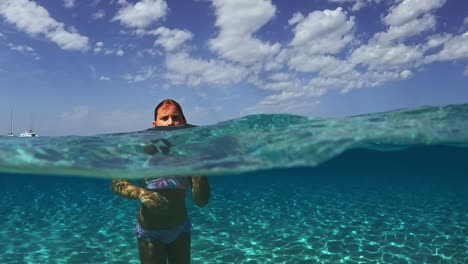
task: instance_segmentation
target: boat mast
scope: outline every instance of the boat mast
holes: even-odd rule
[[[13,128],[12,130],[13,124],[12,118],[13,116],[13,111],[14,110],[10,109],[10,129],[8,135],[13,135]]]

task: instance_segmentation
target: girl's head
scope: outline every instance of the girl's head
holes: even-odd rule
[[[166,99],[161,102],[155,107],[154,112],[154,117],[153,126],[176,126],[186,124],[186,120],[181,107],[177,102],[171,99]]]

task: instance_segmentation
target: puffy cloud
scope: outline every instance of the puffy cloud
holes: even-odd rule
[[[184,84],[192,86],[197,86],[202,84],[215,85],[237,83],[242,82],[247,74],[247,70],[245,68],[222,61],[216,60],[204,60],[190,57],[187,53],[177,53],[175,54],[168,54],[166,57],[167,79],[174,84]]]
[[[290,80],[292,76],[292,75],[287,73],[279,72],[280,73],[275,73],[268,76],[268,79],[275,81],[283,81]]]
[[[268,0],[238,0],[234,1],[228,0],[211,0],[215,8],[216,20],[216,25],[220,30],[217,37],[209,41],[209,47],[214,51],[224,58],[246,65],[261,63],[268,58],[278,53],[281,47],[278,43],[272,44],[265,42],[253,37],[253,33],[260,29],[264,25],[273,17],[276,9]]]
[[[414,36],[422,32],[430,30],[435,28],[436,24],[436,20],[434,14],[427,14],[423,16],[423,17],[409,21],[407,23],[396,25],[391,25],[386,32],[382,32],[375,34],[371,41],[381,42],[382,43],[389,42],[395,40],[402,40],[409,37]]]
[[[117,14],[113,19],[113,21],[119,21],[123,25],[127,27],[138,28],[143,28],[147,27],[156,21],[163,18],[167,15],[168,7],[164,0],[142,0],[132,5],[124,1],[120,1],[122,5],[121,9],[119,10]]]
[[[46,9],[32,1],[26,0],[4,0],[0,2],[0,15],[4,17],[6,21],[16,26],[20,30],[31,35],[42,35],[51,41],[55,43],[61,48],[65,50],[88,50],[88,38],[75,32],[69,32],[64,29],[64,24],[58,22],[51,17]]]
[[[104,76],[100,76],[99,79],[101,81],[109,81],[112,79],[110,77]]]
[[[11,50],[14,50],[20,52],[34,52],[34,49],[32,47],[25,45],[20,45],[16,46],[10,43],[9,42],[9,46]]]
[[[354,17],[348,18],[346,12],[339,8],[338,8],[334,10],[315,11],[311,13],[299,23],[296,26],[293,30],[295,36],[289,45],[307,54],[335,54],[341,51],[347,44],[353,40]]]
[[[424,46],[423,49],[425,51],[438,47],[442,45],[453,37],[451,34],[435,34],[437,35],[432,35],[427,38],[427,41]]]
[[[64,4],[65,7],[67,8],[71,8],[75,6],[75,0],[63,0]]]
[[[104,45],[103,42],[98,42],[95,44],[95,48],[92,50],[96,53],[97,53],[101,52]]]
[[[357,11],[369,4],[374,3],[372,2],[379,3],[383,0],[329,0],[329,2],[340,3],[351,3],[352,5],[352,11]]]
[[[114,54],[118,56],[122,56],[124,55],[124,51],[121,49],[116,49],[118,50],[113,49],[105,48],[103,42],[97,42],[95,45],[94,49],[93,47],[93,52],[96,54],[98,54],[102,52],[105,55],[110,55]]]
[[[100,19],[104,17],[105,17],[105,11],[101,9],[96,12],[92,14],[92,19],[95,20]]]
[[[302,85],[301,80],[296,77],[295,75],[290,73],[277,72],[267,75],[265,79],[262,79],[255,75],[250,76],[247,81],[252,84],[261,89],[275,91],[279,92],[286,91],[298,91]]]
[[[413,73],[409,70],[405,70],[401,72],[400,71],[400,75],[402,79],[407,79],[413,76]]]
[[[189,31],[176,29],[171,30],[165,27],[160,27],[152,32],[152,34],[157,36],[157,39],[155,40],[155,44],[162,46],[165,50],[170,52],[175,50],[179,48],[185,42],[193,38],[193,34]]]
[[[369,68],[373,69],[377,68],[382,69],[387,69],[405,67],[420,63],[423,57],[423,53],[421,49],[417,47],[407,46],[403,44],[392,45],[371,44],[367,45],[364,45],[354,50],[349,59],[349,62],[356,64],[361,64],[369,66]]]
[[[135,83],[145,81],[156,77],[158,72],[156,68],[154,67],[144,67],[140,72],[134,75],[128,74],[124,75],[123,78],[125,80],[130,83]]]
[[[8,43],[9,48],[14,51],[15,51],[28,55],[32,56],[35,60],[39,60],[40,58],[40,56],[35,52],[34,48],[31,47],[26,45],[15,45],[12,43]]]
[[[247,109],[246,114],[265,113],[286,113],[302,115],[310,114],[313,110],[315,108],[320,105],[320,101],[316,99],[310,97],[301,92],[284,91],[280,93],[267,96],[260,101],[254,106]]]
[[[465,34],[455,36],[448,40],[444,42],[442,50],[438,53],[427,57],[427,62],[440,61],[446,61],[451,60],[464,59],[468,58],[468,32],[464,33]]]
[[[379,71],[369,70],[364,72],[360,72],[354,71],[338,76],[331,77],[321,76],[311,79],[307,86],[309,93],[315,96],[319,96],[325,94],[327,90],[337,89],[343,92],[348,92],[354,89],[369,87],[375,87],[383,84],[389,81],[406,79],[411,76],[411,72],[406,70],[402,71],[393,70],[383,71]]]
[[[294,14],[292,18],[288,20],[288,24],[291,25],[297,24],[298,23],[304,20],[304,17],[302,13],[300,12],[298,12]]]
[[[318,72],[324,76],[331,76],[343,74],[352,71],[355,65],[350,64],[345,61],[340,60],[335,57],[331,56],[320,55],[310,56],[299,54],[295,54],[297,55],[291,57],[288,63],[290,68],[300,72]]]
[[[384,22],[388,25],[392,25],[397,26],[408,22],[417,18],[422,15],[439,8],[445,4],[446,0],[404,0],[392,7],[388,15],[384,17]]]
[[[123,56],[125,54],[123,50],[121,49],[120,49],[116,51],[116,55],[119,56]]]
[[[147,49],[144,49],[137,51],[137,55],[140,57],[147,57],[147,55],[154,57],[157,56],[162,56],[163,54],[160,50],[151,48]]]
[[[88,38],[80,35],[76,33],[70,33],[62,29],[58,30],[56,30],[48,33],[47,36],[52,42],[54,42],[62,48],[62,49],[67,50],[83,50],[88,49]]]

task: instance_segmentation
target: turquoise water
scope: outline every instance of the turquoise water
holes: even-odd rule
[[[256,115],[228,121],[210,126],[144,131],[83,137],[0,138],[0,249],[0,263],[138,263],[138,255],[133,231],[138,202],[117,197],[109,189],[109,180],[114,177],[135,178],[154,175],[210,175],[212,195],[209,205],[201,210],[188,199],[188,207],[192,220],[192,263],[467,263],[468,256],[468,104],[403,110],[338,119],[323,119],[284,115]]]

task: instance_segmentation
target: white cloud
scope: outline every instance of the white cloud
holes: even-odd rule
[[[337,89],[343,92],[348,92],[354,89],[369,87],[375,87],[383,84],[389,81],[396,80],[401,80],[409,78],[412,74],[408,71],[397,71],[393,70],[383,71],[379,71],[367,70],[369,71],[361,72],[353,71],[342,75],[331,77],[321,76],[311,79],[306,87],[309,94],[316,97],[325,94],[328,90]]]
[[[263,66],[263,70],[267,71],[271,71],[280,70],[284,68],[285,68],[286,64],[287,61],[290,56],[290,52],[288,48],[283,48],[274,56],[267,59],[265,62]]]
[[[316,98],[312,98],[308,96],[301,92],[290,92],[286,91],[280,93],[267,96],[260,101],[254,106],[247,109],[245,114],[268,113],[287,113],[301,115],[306,115],[311,113],[320,103]]]
[[[389,42],[395,40],[402,40],[409,37],[414,36],[422,32],[429,30],[435,29],[436,24],[436,20],[434,14],[427,14],[423,16],[423,17],[409,21],[403,24],[395,25],[391,25],[386,32],[382,32],[375,34],[370,42],[374,41],[384,43]]]
[[[293,76],[291,74],[287,73],[279,72],[280,73],[275,73],[268,76],[268,79],[275,81],[285,81],[290,80]]]
[[[350,64],[345,61],[340,60],[335,57],[322,55],[309,56],[301,54],[296,54],[290,58],[288,64],[290,68],[300,72],[318,72],[324,76],[333,76],[343,74],[352,71],[355,65]]]
[[[0,32],[0,38],[6,38],[4,34]]]
[[[118,49],[120,50],[117,50],[116,55],[119,56],[123,56],[125,54],[123,50],[122,49]]]
[[[26,45],[15,45],[12,43],[8,43],[10,50],[16,51],[24,54],[32,56],[35,60],[39,60],[40,58],[40,56],[35,52],[34,48],[31,47]]]
[[[145,81],[156,77],[158,72],[156,67],[147,66],[145,67],[143,67],[140,72],[134,75],[128,74],[124,75],[123,78],[125,80],[130,83],[135,83]]]
[[[113,19],[113,21],[117,20],[123,25],[127,27],[139,28],[143,28],[147,27],[153,23],[163,18],[167,15],[168,7],[164,0],[143,0],[138,2],[133,5],[128,3],[125,1],[120,1],[123,6],[121,8]]]
[[[101,81],[109,81],[112,79],[110,77],[104,76],[100,76],[99,79]]]
[[[209,41],[209,47],[216,52],[222,57],[246,65],[250,65],[260,63],[279,52],[281,46],[277,43],[273,44],[259,40],[252,35],[269,21],[274,15],[276,8],[268,0],[238,0],[234,1],[228,0],[211,0],[215,8],[216,20],[216,26],[220,29],[217,37]]]
[[[162,56],[163,54],[160,50],[151,48],[149,49],[143,49],[138,51],[137,54],[140,57],[147,57],[145,56],[149,55],[153,57],[158,56]]]
[[[64,29],[64,24],[58,22],[51,17],[46,9],[32,1],[26,0],[4,0],[0,2],[0,15],[4,17],[6,21],[16,26],[20,30],[32,36],[38,35],[42,35],[51,41],[55,43],[61,48],[65,50],[84,50],[88,49],[88,38],[75,32],[69,32]]]
[[[352,5],[351,11],[357,11],[366,6],[374,2],[375,3],[379,3],[383,0],[329,0],[329,2],[340,3],[351,3]]]
[[[452,38],[444,42],[442,50],[438,53],[427,57],[427,62],[455,60],[468,58],[468,32],[464,33],[464,34],[452,37]]]
[[[102,51],[104,45],[103,42],[97,42],[95,45],[95,46],[93,50],[95,53],[98,53]]]
[[[439,8],[445,4],[446,0],[403,0],[396,5],[391,8],[389,14],[384,17],[384,22],[388,25],[392,25],[397,26],[408,22],[417,18],[422,15]]]
[[[300,12],[298,12],[294,14],[292,18],[288,20],[288,24],[291,25],[297,24],[298,23],[304,20],[304,17],[302,13]]]
[[[295,35],[290,45],[302,53],[311,54],[335,54],[341,51],[347,44],[353,40],[354,17],[347,18],[347,13],[340,8],[338,8],[334,10],[315,11],[309,14],[306,18],[296,25],[293,31]]]
[[[160,27],[150,33],[158,37],[155,41],[155,45],[159,45],[163,47],[167,51],[169,52],[177,50],[181,46],[187,41],[193,38],[193,34],[186,30],[173,29],[173,30],[169,29],[165,27]]]
[[[9,46],[11,50],[14,50],[20,52],[34,52],[34,49],[32,47],[25,45],[18,45],[16,46],[11,43],[9,43]]]
[[[88,38],[80,35],[76,33],[70,33],[62,29],[58,30],[56,30],[48,33],[47,36],[50,40],[60,46],[62,49],[67,50],[87,50],[88,48]]]
[[[114,49],[105,48],[103,42],[96,42],[95,46],[93,49],[93,51],[95,54],[104,53],[104,55],[110,55],[114,54],[118,56],[122,56],[124,55],[124,51],[121,49],[116,50]]]
[[[401,72],[400,71],[400,75],[402,79],[407,79],[413,76],[413,73],[409,70],[405,70]]]
[[[104,10],[101,9],[96,12],[92,14],[92,19],[95,20],[100,19],[105,17],[105,15],[106,15]]]
[[[238,83],[244,80],[247,73],[246,69],[242,67],[233,65],[224,61],[212,60],[203,60],[190,57],[187,53],[177,53],[175,54],[168,54],[166,57],[166,62],[167,74],[166,78],[174,84],[184,84],[192,86],[197,86],[202,84],[215,85]]]
[[[284,91],[278,94],[274,94],[266,97],[257,105],[262,106],[274,106],[275,108],[282,104],[284,102],[288,102],[292,100],[299,99],[303,97],[305,93],[301,92]],[[278,112],[285,110],[280,108]],[[288,106],[292,104],[288,103]]]
[[[253,75],[248,77],[247,82],[252,84],[261,89],[279,92],[286,91],[298,91],[302,85],[301,80],[297,78],[294,74],[279,72],[265,76],[267,77],[264,79],[259,78],[259,76]]]
[[[71,8],[75,6],[75,0],[63,0],[64,4],[65,7],[67,8]]]
[[[371,69],[388,69],[406,67],[420,63],[423,57],[422,51],[419,47],[407,46],[403,44],[392,45],[368,44],[360,47],[353,51],[348,61],[354,64],[360,64],[367,65]]]
[[[73,26],[69,26],[68,28],[68,32],[69,31],[72,33],[78,33],[78,30]]]
[[[453,37],[451,34],[434,34],[436,35],[432,35],[427,38],[427,41],[423,48],[424,52],[425,51],[438,47],[442,45]]]

